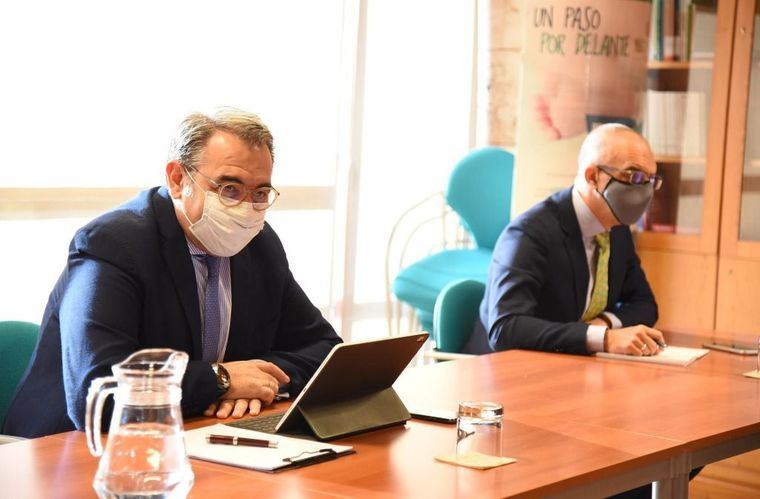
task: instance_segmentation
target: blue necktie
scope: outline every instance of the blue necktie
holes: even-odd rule
[[[208,271],[204,309],[204,328],[202,342],[203,361],[213,362],[217,361],[219,339],[220,337],[220,317],[219,294],[219,273],[220,257],[206,255],[206,262]]]

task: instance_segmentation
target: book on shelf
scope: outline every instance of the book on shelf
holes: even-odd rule
[[[667,61],[671,61],[680,60],[680,54],[677,53],[677,38],[680,38],[680,33],[677,32],[676,19],[675,12],[677,0],[663,1],[662,18],[662,29],[661,33],[662,39],[662,60]]]
[[[669,233],[677,233],[679,202],[679,196],[681,180],[681,164],[668,164],[663,166],[658,166],[658,173],[663,179],[662,187],[654,193],[654,197],[644,217],[644,229],[652,232]]]
[[[707,112],[707,98],[704,93],[695,91],[679,92],[648,90],[646,97],[646,105],[644,111],[642,133],[649,142],[655,155],[691,158],[700,158],[705,156],[706,148]]]
[[[691,25],[690,32],[690,43],[691,47],[690,54],[690,59],[695,60],[712,59],[714,55],[715,36],[717,23],[717,18],[716,11],[707,6],[697,5],[693,4]]]
[[[657,9],[662,5],[655,0],[652,4],[652,13],[650,25],[649,59],[658,61],[662,59],[661,46],[660,42],[661,38],[659,34],[661,29],[661,24],[657,23],[661,16],[657,13]]]
[[[714,53],[714,41],[716,26],[716,0],[652,0],[652,16],[650,32],[650,59],[660,61],[688,61],[694,59],[712,58]]]

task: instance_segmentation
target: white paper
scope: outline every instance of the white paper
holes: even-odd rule
[[[297,461],[318,455],[321,449],[331,449],[340,455],[352,451],[352,446],[333,445],[322,442],[295,438],[232,427],[222,424],[215,425],[191,430],[185,432],[185,442],[188,454],[192,458],[256,470],[265,471],[272,471],[292,464],[285,460],[289,458]],[[241,446],[208,443],[206,439],[208,434],[235,436],[275,441],[279,444],[277,448]]]
[[[708,349],[690,348],[686,347],[668,346],[657,355],[649,356],[638,356],[601,352],[597,353],[596,356],[602,358],[642,362],[680,366],[686,366],[710,352]]]

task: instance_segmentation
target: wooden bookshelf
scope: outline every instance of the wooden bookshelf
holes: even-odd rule
[[[732,58],[738,0],[721,0],[714,4],[714,23],[703,24],[702,28],[711,27],[713,34],[702,32],[701,43],[691,48],[701,55],[690,60],[648,60],[647,65],[647,104],[642,130],[653,146],[659,174],[665,179],[661,189],[657,192],[643,224],[644,231],[637,237],[637,249],[647,276],[659,276],[650,283],[662,311],[657,327],[668,329],[714,331],[716,318],[716,301],[719,259],[719,234],[722,206],[721,196],[725,151],[729,94],[729,82],[733,81]],[[705,285],[696,286],[689,280],[697,274]],[[683,313],[697,309],[704,312],[699,317],[692,313]],[[695,95],[704,95],[704,101],[697,104]],[[684,104],[676,94],[686,94],[687,100]],[[683,112],[683,124],[673,117]],[[701,20],[711,20],[709,15]]]
[[[703,70],[711,70],[713,67],[713,60],[676,61],[669,61],[649,60],[647,64],[648,69],[653,70],[671,70],[680,71]]]
[[[706,164],[706,157],[690,157],[686,156],[664,155],[655,155],[655,161],[659,164],[699,164],[701,165]],[[760,167],[760,160],[758,160],[758,167]]]

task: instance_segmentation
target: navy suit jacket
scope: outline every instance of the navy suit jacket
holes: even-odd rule
[[[111,366],[142,348],[169,348],[187,352],[190,358],[183,381],[182,410],[186,416],[198,415],[216,399],[216,379],[209,363],[202,361],[200,311],[194,270],[186,239],[176,217],[172,202],[165,188],[156,187],[143,192],[124,205],[97,218],[78,231],[71,242],[67,264],[51,294],[42,320],[39,340],[29,366],[10,405],[3,430],[6,434],[33,437],[84,427],[86,391],[94,378],[111,375]],[[261,359],[273,362],[286,372],[291,379],[290,394],[299,393],[331,348],[341,340],[298,285],[291,274],[283,247],[272,228],[267,223],[261,232],[240,252],[231,258],[232,312],[225,361]]]
[[[515,348],[585,354],[587,325],[580,320],[584,310],[589,279],[589,272],[579,224],[572,203],[571,188],[556,193],[518,217],[502,232],[495,247],[484,298],[480,308],[480,323],[473,333],[486,335],[491,349],[502,350]],[[629,227],[620,225],[613,228],[610,235],[609,285],[608,300],[605,310],[615,314],[625,327],[640,324],[654,326],[658,316],[656,302],[636,254]]]

